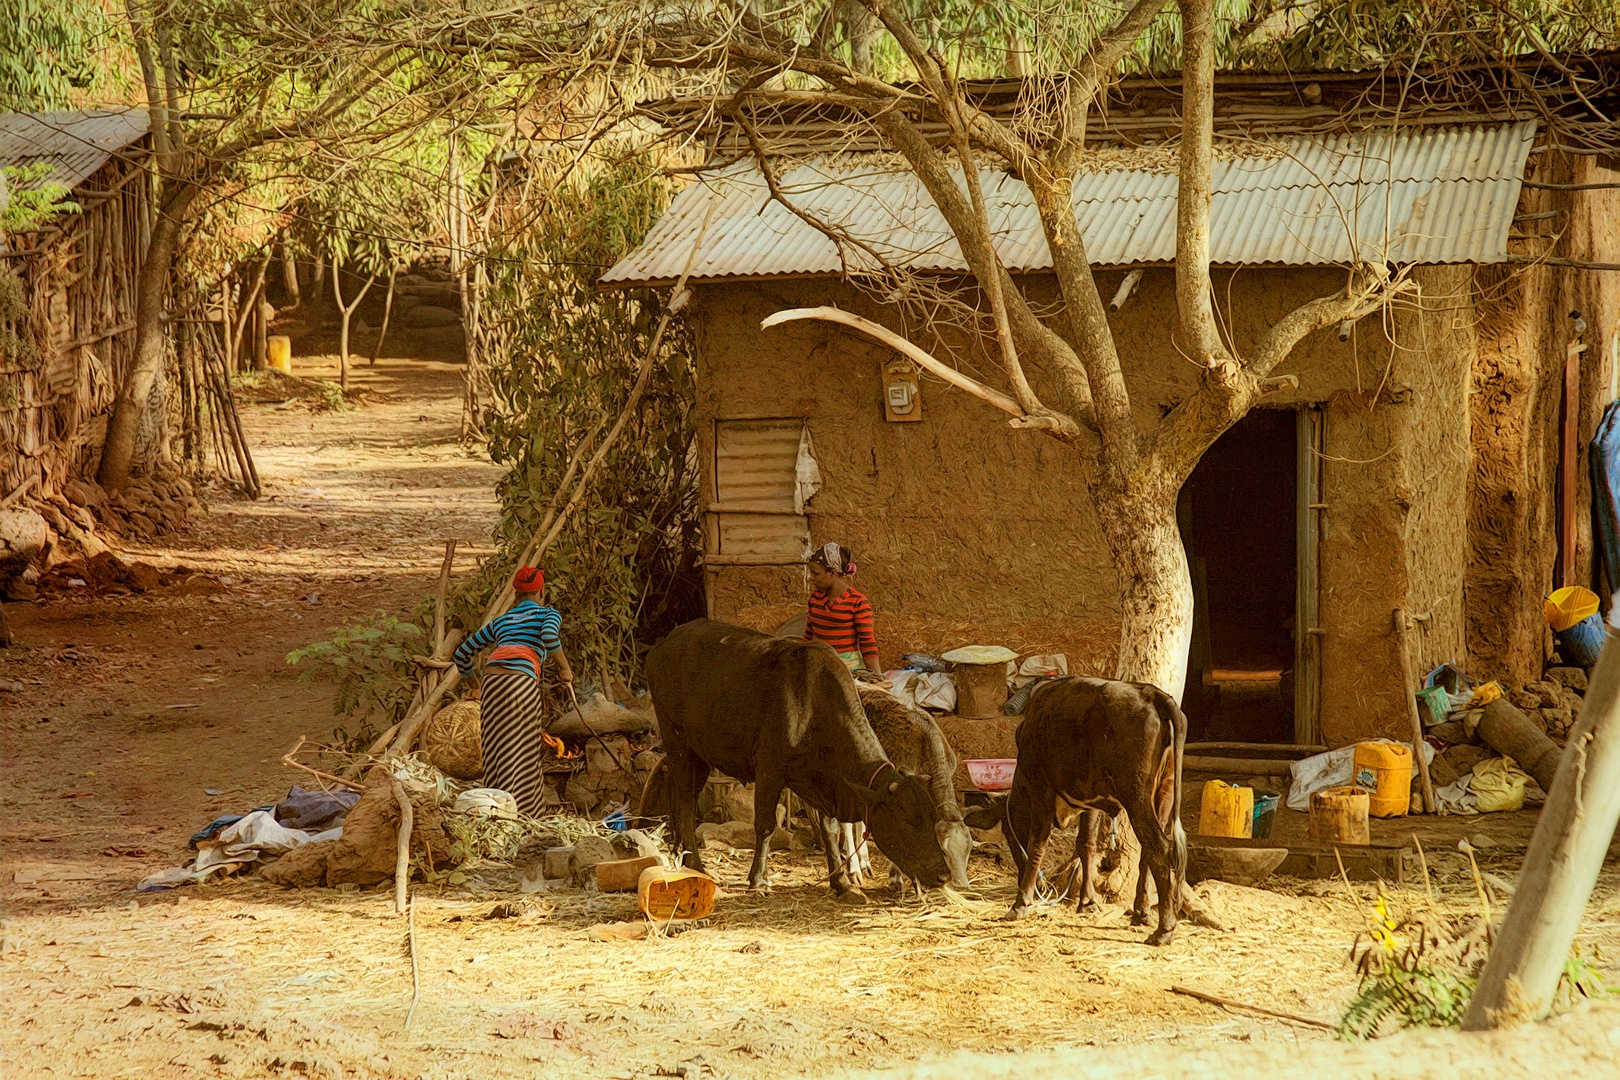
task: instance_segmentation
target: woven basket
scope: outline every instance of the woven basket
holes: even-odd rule
[[[481,744],[479,703],[473,701],[460,701],[440,709],[428,722],[422,741],[424,751],[432,764],[451,777],[468,780],[480,777],[483,771]]]

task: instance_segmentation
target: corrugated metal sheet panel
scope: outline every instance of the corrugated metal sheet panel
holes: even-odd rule
[[[717,515],[718,554],[801,558],[809,548],[808,520],[795,512],[796,470],[804,421],[796,420],[722,421],[716,422],[715,473],[717,502],[729,511],[761,511],[757,513],[722,512]]]
[[[148,132],[148,114],[146,108],[132,108],[39,113],[0,114],[0,166],[26,166],[44,162],[52,166],[50,172],[23,187],[38,187],[53,183],[71,189],[93,174],[115,153],[140,140]]]
[[[1332,265],[1363,261],[1446,263],[1505,261],[1508,236],[1536,126],[1530,122],[1292,138],[1267,145],[1263,154],[1217,161],[1213,174],[1211,257],[1218,265]],[[781,175],[782,193],[802,212],[859,242],[841,245],[771,198],[757,166],[744,162],[703,176],[681,193],[641,246],[602,276],[605,284],[669,283],[680,275],[712,202],[719,202],[693,267],[693,279],[856,273],[876,268],[867,246],[887,260],[916,270],[959,271],[967,269],[956,241],[919,180],[876,156],[849,155],[794,164]],[[1093,264],[1104,266],[1173,262],[1177,178],[1171,173],[1118,169],[1078,174],[1074,188],[1075,211]],[[1048,270],[1051,257],[1027,186],[1001,171],[980,172],[998,253],[1012,270]]]

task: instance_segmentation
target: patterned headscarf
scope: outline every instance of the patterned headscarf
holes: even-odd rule
[[[539,593],[545,590],[545,579],[543,571],[539,568],[526,566],[520,568],[514,573],[513,582],[514,591],[518,594]]]
[[[831,571],[846,576],[853,576],[858,570],[851,551],[834,542],[830,541],[811,556],[811,560]]]

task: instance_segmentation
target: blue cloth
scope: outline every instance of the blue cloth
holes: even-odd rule
[[[223,816],[214,820],[190,838],[189,847],[193,850],[197,850],[201,842],[214,839],[229,826],[241,820],[246,814]],[[248,813],[274,810],[274,804],[258,807]]]
[[[543,657],[563,648],[560,636],[561,618],[559,613],[532,600],[522,600],[507,612],[493,620],[463,641],[453,655],[462,679],[468,679],[473,673],[472,662],[477,653],[486,647],[498,645],[516,645],[529,647]],[[494,662],[488,666],[519,671],[533,675],[527,664]]]
[[[1620,402],[1614,402],[1606,407],[1589,448],[1589,461],[1591,476],[1596,537],[1601,551],[1610,589],[1620,591]]]

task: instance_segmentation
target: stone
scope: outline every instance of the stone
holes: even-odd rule
[[[16,507],[0,510],[0,582],[19,575],[51,546],[50,526],[41,515],[29,509]]]
[[[631,757],[628,740],[621,735],[605,735],[601,739],[591,738],[585,746],[587,771],[591,773],[623,773],[619,763],[630,763]]]
[[[661,762],[663,755],[653,750],[644,750],[637,753],[632,761],[633,767],[637,772],[651,771]]]
[[[610,842],[600,837],[586,836],[575,843],[570,864],[571,873],[576,883],[582,886],[594,882],[596,863],[616,860],[618,856]]]
[[[1566,737],[1573,726],[1574,720],[1574,714],[1572,710],[1559,708],[1538,710],[1538,716],[1543,728],[1549,736],[1557,738]]]
[[[544,877],[551,879],[562,879],[570,876],[574,846],[560,846],[548,849],[544,854],[542,860]]]
[[[62,486],[62,493],[71,502],[80,507],[91,508],[103,505],[107,499],[106,492],[95,482],[76,479],[70,479]]]
[[[751,823],[731,821],[723,823],[705,823],[697,827],[697,836],[700,841],[716,841],[734,848],[752,849],[755,842],[754,829]]]
[[[1539,695],[1522,688],[1508,691],[1507,698],[1515,707],[1527,712],[1541,707],[1541,700]]]
[[[1559,703],[1557,688],[1553,683],[1542,681],[1525,684],[1526,692],[1536,695],[1539,699],[1539,707],[1558,707]]]
[[[1556,689],[1558,696],[1557,708],[1569,710],[1572,714],[1578,711],[1584,702],[1581,695],[1566,686],[1558,685]]]
[[[1457,744],[1469,742],[1465,725],[1459,721],[1449,721],[1427,729],[1427,734],[1449,744]]]
[[[158,587],[161,581],[161,573],[157,568],[145,563],[137,562],[128,564],[127,570],[130,580],[130,587],[134,592],[143,593]]]
[[[1550,682],[1566,687],[1573,691],[1584,694],[1588,688],[1588,675],[1582,668],[1567,666],[1549,668],[1546,673],[1546,679]]]
[[[413,328],[432,328],[450,326],[460,322],[460,312],[451,309],[428,304],[423,304],[410,308],[401,318],[402,325]]]
[[[142,538],[150,538],[158,535],[158,528],[155,522],[144,513],[138,511],[128,514],[129,526]]]

